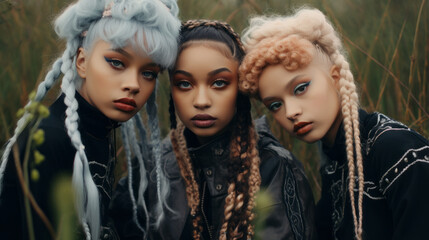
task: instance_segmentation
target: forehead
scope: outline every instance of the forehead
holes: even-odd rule
[[[293,80],[295,77],[300,76],[308,75],[310,72],[308,67],[291,71],[286,70],[282,64],[277,64],[275,65],[269,65],[265,67],[261,74],[259,78],[259,91],[261,96],[267,93],[274,92],[283,90],[287,86],[289,82]]]
[[[226,67],[233,71],[237,71],[238,67],[238,62],[234,59],[228,58],[224,53],[217,49],[209,46],[201,45],[190,45],[181,51],[179,55],[177,60],[175,69],[179,69],[187,71],[203,71],[212,69],[216,69],[222,67]]]

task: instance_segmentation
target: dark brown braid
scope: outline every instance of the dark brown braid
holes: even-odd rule
[[[182,32],[188,30],[193,29],[199,27],[213,27],[221,30],[228,34],[235,42],[240,49],[244,54],[245,50],[245,49],[241,41],[240,37],[233,29],[228,23],[215,20],[199,19],[195,19],[197,20],[188,20],[182,23],[181,30]]]
[[[169,111],[170,125],[170,129],[176,129],[177,125],[177,119],[176,121],[175,111],[174,102],[171,94],[170,93],[169,107]]]
[[[228,194],[225,205],[225,218],[221,230],[221,239],[240,239],[245,236],[249,237],[253,237],[253,226],[250,224],[254,217],[252,210],[254,206],[254,200],[255,194],[259,189],[260,184],[259,163],[259,155],[256,146],[257,139],[252,122],[250,111],[250,103],[249,98],[239,94],[237,101],[237,115],[231,141],[231,160],[229,166],[229,175],[230,186],[228,189]]]

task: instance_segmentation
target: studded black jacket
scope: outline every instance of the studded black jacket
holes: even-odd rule
[[[360,109],[359,115],[364,172],[363,219],[363,231],[362,238],[367,240],[378,239],[427,239],[429,235],[428,221],[429,209],[429,141],[403,124],[393,120],[380,113],[369,114]],[[335,143],[332,148],[323,147],[323,152],[325,157],[320,170],[322,178],[322,196],[317,205],[317,220],[320,239],[354,239],[354,228],[348,189],[348,170],[345,149],[345,136],[341,126],[336,137]],[[358,193],[357,187],[353,190]]]
[[[255,231],[259,239],[316,239],[316,232],[314,218],[314,202],[312,192],[300,162],[288,151],[281,146],[271,133],[265,119],[265,117],[256,121],[256,126],[259,136],[258,148],[261,160],[260,169],[262,182],[261,189],[266,189],[273,200],[265,206],[257,206],[268,212],[264,228]],[[228,171],[225,163],[229,158],[229,143],[230,139],[227,133],[202,146],[194,147],[192,143],[193,134],[185,129],[185,137],[187,141],[189,154],[199,177],[198,181],[201,187],[202,206],[204,210],[203,229],[202,240],[218,239],[223,217],[225,198],[227,194],[227,181]],[[183,181],[170,141],[166,138],[163,145],[163,159],[166,163],[165,170],[170,181],[171,191],[167,201],[169,207],[175,212],[167,211],[166,217],[161,223],[159,229],[151,228],[149,232],[149,239],[163,240],[192,239],[192,226],[190,214],[190,209],[187,204],[184,179]],[[113,215],[121,239],[142,239],[142,233],[135,226],[131,213],[127,211],[130,200],[126,179],[120,181],[114,197]],[[155,199],[154,194],[149,194],[146,199]],[[150,183],[148,187],[153,188],[156,184]]]

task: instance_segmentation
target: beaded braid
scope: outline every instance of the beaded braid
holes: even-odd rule
[[[239,86],[242,91],[254,96],[258,96],[258,79],[264,67],[271,64],[282,64],[289,72],[308,65],[314,59],[309,49],[318,49],[329,58],[333,65],[338,66],[340,75],[339,84],[339,91],[344,128],[346,139],[346,149],[348,164],[349,192],[355,231],[355,239],[361,239],[363,214],[362,209],[364,179],[359,126],[358,109],[359,102],[355,83],[347,61],[343,54],[344,50],[339,37],[331,24],[319,10],[313,9],[301,9],[294,15],[287,17],[257,17],[251,20],[250,26],[246,31],[243,36],[247,54],[239,70],[240,74],[240,81]],[[357,171],[358,191],[357,215],[356,211],[354,190],[355,186],[355,173]],[[272,47],[267,44],[269,41],[273,42]],[[278,43],[283,46],[274,46]],[[290,48],[288,44],[295,47]]]

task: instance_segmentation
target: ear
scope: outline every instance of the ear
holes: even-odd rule
[[[85,51],[81,46],[78,50],[76,60],[76,66],[77,72],[82,79],[85,79],[86,77],[86,56]]]
[[[340,68],[338,66],[334,65],[333,65],[330,70],[330,75],[333,81],[334,84],[338,89],[339,85],[339,81],[341,77],[340,74]]]

